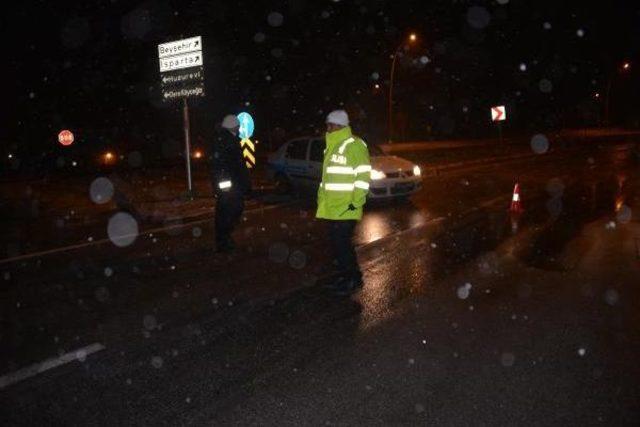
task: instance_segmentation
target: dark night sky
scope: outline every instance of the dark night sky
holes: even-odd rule
[[[490,104],[504,102],[509,106],[513,130],[593,124],[600,109],[592,94],[604,91],[609,71],[625,58],[639,62],[629,75],[614,78],[612,109],[619,121],[633,125],[638,109],[638,70],[640,69],[640,4],[631,1],[463,1],[332,0],[249,1],[118,1],[50,2],[24,2],[3,17],[6,81],[4,81],[12,102],[2,127],[2,150],[42,151],[55,144],[55,136],[62,126],[75,130],[86,143],[122,145],[122,150],[158,145],[158,141],[180,138],[180,115],[176,107],[160,104],[157,91],[159,79],[156,44],[185,36],[203,35],[207,97],[193,107],[194,133],[205,136],[215,121],[228,111],[250,110],[257,118],[258,136],[273,136],[278,126],[289,134],[306,133],[321,124],[325,112],[343,103],[356,119],[362,132],[375,139],[383,135],[390,54],[410,30],[419,33],[420,44],[405,52],[398,66],[395,86],[399,121],[406,123],[406,137],[424,137],[429,128],[436,136],[481,136],[488,131],[487,117]],[[373,90],[376,81],[384,90]]]

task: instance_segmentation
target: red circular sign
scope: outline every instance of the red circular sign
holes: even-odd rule
[[[62,130],[58,135],[58,142],[64,146],[68,146],[71,145],[74,141],[74,136],[72,132],[68,130]]]

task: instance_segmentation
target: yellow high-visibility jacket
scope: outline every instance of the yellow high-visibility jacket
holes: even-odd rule
[[[363,212],[363,208],[369,188],[371,168],[368,149],[363,140],[353,135],[350,127],[346,127],[339,130],[326,134],[326,146],[323,163],[322,178],[318,191],[318,205],[316,217],[331,220],[361,220]],[[355,210],[348,209],[351,204]]]

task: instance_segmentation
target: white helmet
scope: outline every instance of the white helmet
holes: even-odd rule
[[[235,115],[230,114],[226,116],[225,116],[222,122],[222,127],[226,129],[231,129],[238,128],[240,125],[239,121]]]
[[[343,110],[335,110],[328,114],[326,121],[326,123],[329,123],[341,126],[349,126],[349,118],[347,113]]]

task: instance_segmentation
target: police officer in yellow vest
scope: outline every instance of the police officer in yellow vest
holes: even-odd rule
[[[318,190],[318,205],[316,217],[328,221],[329,237],[333,252],[341,272],[340,279],[332,286],[339,295],[349,295],[362,286],[362,274],[359,268],[352,239],[356,224],[362,217],[369,186],[371,168],[369,158],[368,148],[363,140],[352,134],[347,113],[341,109],[330,113],[326,120],[327,130],[321,183]]]

